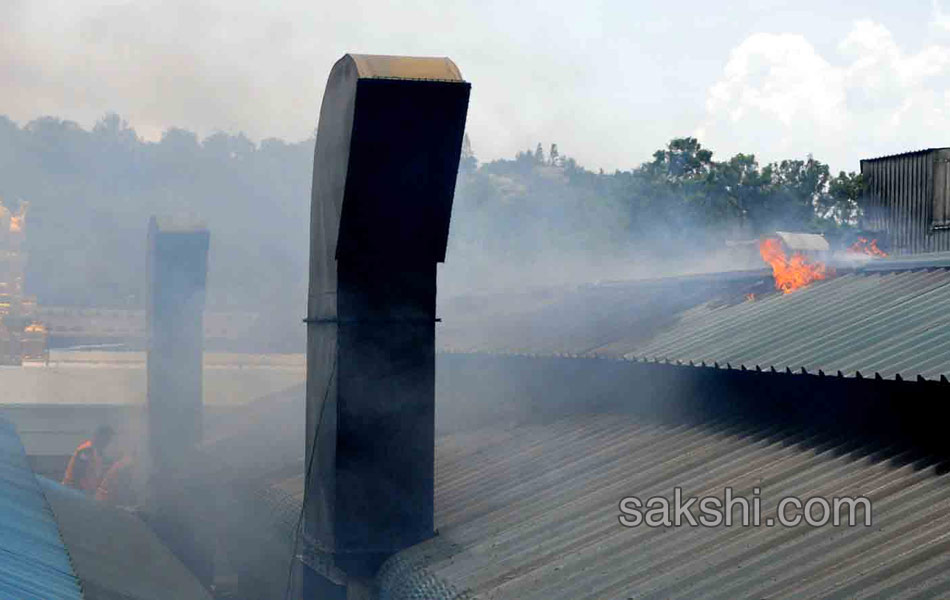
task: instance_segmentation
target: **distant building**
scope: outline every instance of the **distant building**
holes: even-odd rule
[[[15,214],[0,201],[0,365],[20,365],[25,360],[45,360],[47,355],[47,339],[45,326],[35,320],[36,299],[24,294],[24,279],[27,256],[24,249],[26,218],[29,203],[21,201]]]

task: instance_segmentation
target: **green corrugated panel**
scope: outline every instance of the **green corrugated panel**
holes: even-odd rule
[[[729,365],[735,368],[741,367],[816,372],[853,376],[858,372],[868,376],[936,379],[950,373],[950,269],[939,268],[913,271],[859,271],[816,283],[787,295],[771,295],[757,301],[736,304],[695,314],[628,353],[629,358]]]

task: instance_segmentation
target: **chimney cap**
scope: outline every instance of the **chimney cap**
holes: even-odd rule
[[[180,214],[170,215],[153,216],[150,221],[150,225],[153,225],[156,230],[163,233],[194,233],[207,231],[208,227],[206,222],[195,215]]]
[[[347,60],[352,61],[356,68],[357,74],[360,79],[393,79],[447,81],[463,82],[460,71],[453,61],[446,57],[417,57],[361,54],[347,54],[339,60]]]

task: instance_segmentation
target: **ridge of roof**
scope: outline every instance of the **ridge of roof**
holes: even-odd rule
[[[950,147],[931,147],[917,150],[903,152],[892,154],[882,155],[865,159],[861,159],[860,163],[871,162],[917,155],[942,150],[950,149]]]

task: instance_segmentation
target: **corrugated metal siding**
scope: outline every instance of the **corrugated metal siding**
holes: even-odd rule
[[[861,161],[861,171],[865,178],[868,188],[862,201],[865,211],[862,225],[866,229],[885,233],[890,253],[895,255],[950,251],[950,228],[933,229],[935,195],[939,194],[935,187],[935,167],[944,149],[930,149],[921,151]]]
[[[440,535],[403,552],[383,567],[381,597],[387,600],[415,598],[569,599],[696,598],[729,600],[737,598],[945,598],[950,594],[950,481],[932,463],[905,463],[902,456],[873,455],[845,440],[831,441],[805,433],[765,432],[729,425],[661,425],[613,415],[576,417],[552,424],[458,435],[442,440],[437,451],[436,520]],[[873,504],[873,527],[734,527],[624,528],[618,524],[618,502],[626,496],[671,498],[676,485],[682,488],[684,497],[714,495],[721,498],[727,485],[738,495],[752,496],[752,488],[760,488],[763,517],[773,516],[780,498],[868,496]],[[445,594],[423,593],[422,586]]]
[[[0,419],[0,598],[23,600],[40,600],[81,599],[83,595],[66,549],[61,538],[57,523],[29,465],[21,443],[12,425]]]
[[[627,358],[725,366],[798,371],[804,368],[807,372],[872,377],[913,379],[919,376],[931,381],[950,376],[950,269],[853,273],[813,284],[788,295],[774,295],[755,301],[714,308],[700,307],[684,314],[676,325],[646,343],[627,349]]]

